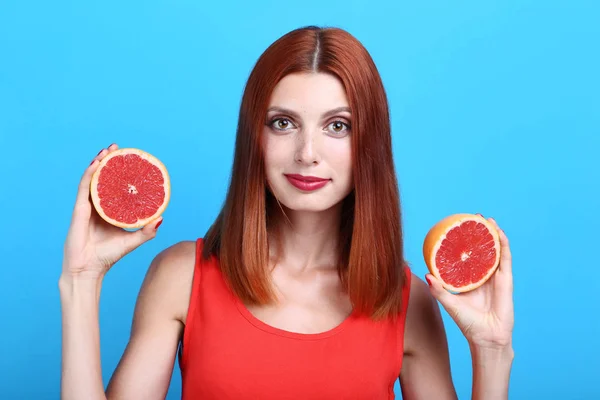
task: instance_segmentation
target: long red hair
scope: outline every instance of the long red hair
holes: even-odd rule
[[[355,311],[376,318],[393,317],[401,311],[402,303],[401,289],[406,281],[405,276],[400,202],[393,160],[390,122],[387,98],[380,76],[372,59],[361,43],[346,31],[336,28],[321,28],[310,26],[291,31],[274,42],[259,58],[247,81],[240,108],[231,181],[223,208],[204,238],[203,257],[217,256],[223,274],[231,289],[243,301],[250,304],[266,304],[274,299],[269,270],[269,245],[267,232],[270,218],[275,212],[266,183],[261,138],[271,94],[279,80],[290,73],[313,72],[331,73],[339,78],[344,86],[352,113],[352,149],[354,190],[343,202],[338,271],[348,293]]]

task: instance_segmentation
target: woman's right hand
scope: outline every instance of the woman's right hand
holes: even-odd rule
[[[70,279],[74,278],[97,279],[102,278],[107,271],[121,258],[141,245],[156,236],[156,230],[162,221],[162,216],[156,219],[137,231],[131,232],[109,224],[101,218],[94,208],[90,196],[90,184],[92,176],[98,167],[99,161],[111,152],[119,148],[115,143],[97,155],[85,171],[80,182],[70,225],[64,246],[62,278]]]

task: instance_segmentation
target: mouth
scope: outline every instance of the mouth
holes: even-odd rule
[[[313,176],[305,176],[297,174],[285,174],[286,177],[291,184],[295,187],[303,191],[312,191],[317,190],[325,186],[331,179],[327,179]]]

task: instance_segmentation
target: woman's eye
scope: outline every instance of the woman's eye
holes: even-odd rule
[[[337,134],[343,133],[348,130],[350,129],[349,125],[341,121],[335,121],[330,124],[329,125],[329,129],[332,133]]]
[[[293,125],[291,121],[285,118],[278,118],[274,120],[273,120],[271,124],[272,127],[277,130],[285,130],[290,128],[294,126]]]

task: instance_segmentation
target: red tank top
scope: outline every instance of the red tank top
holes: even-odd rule
[[[404,325],[410,285],[410,270],[407,284],[402,294],[404,309],[400,318],[395,321],[374,321],[368,318],[352,314],[336,327],[325,332],[313,334],[294,333],[270,326],[253,316],[241,301],[228,289],[214,257],[207,261],[200,261],[202,239],[198,239],[191,298],[184,333],[180,364],[182,375],[182,399],[224,400],[233,399],[237,400],[338,399],[394,399],[393,386],[400,372],[403,357]]]

